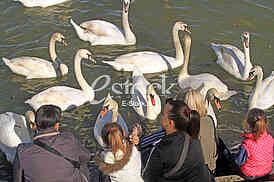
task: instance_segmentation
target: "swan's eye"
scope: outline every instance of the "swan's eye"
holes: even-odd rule
[[[150,96],[153,100],[154,96],[154,95],[150,94]]]

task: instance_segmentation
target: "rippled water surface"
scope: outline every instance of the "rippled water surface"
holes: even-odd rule
[[[192,36],[191,60],[189,68],[190,74],[197,74],[207,72],[215,74],[232,89],[236,90],[238,94],[223,103],[223,110],[217,114],[219,122],[218,132],[230,146],[239,142],[239,135],[242,134],[241,124],[247,110],[247,99],[256,81],[246,82],[240,81],[223,71],[214,61],[216,56],[208,44],[213,41],[219,43],[228,43],[243,49],[240,40],[240,34],[244,31],[249,31],[251,38],[251,59],[253,63],[263,66],[265,76],[268,76],[274,69],[274,1],[252,0],[240,0],[236,1],[226,0],[198,0],[194,1],[188,0],[136,0],[130,7],[129,18],[130,24],[137,37],[137,46],[102,46],[92,47],[86,42],[79,40],[69,21],[71,17],[78,23],[96,18],[106,20],[113,23],[121,28],[121,4],[119,0],[71,0],[63,4],[46,8],[25,8],[20,3],[9,0],[1,0],[0,5],[0,56],[11,58],[21,56],[34,56],[49,59],[48,46],[49,39],[52,33],[59,32],[65,36],[70,46],[64,47],[58,44],[56,48],[58,57],[69,66],[69,74],[61,79],[27,80],[23,77],[14,74],[0,60],[0,81],[1,85],[0,96],[0,113],[9,111],[23,114],[29,107],[24,101],[44,89],[58,85],[64,85],[79,88],[73,73],[73,58],[78,48],[87,48],[93,52],[97,61],[96,65],[83,60],[82,67],[83,74],[89,85],[102,75],[111,77],[111,83],[107,85],[105,89],[96,92],[96,99],[99,100],[105,97],[115,83],[124,83],[131,80],[131,74],[116,72],[101,61],[112,61],[115,57],[128,52],[147,50],[157,51],[175,57],[175,51],[172,40],[172,27],[176,21],[183,21],[191,26]],[[64,113],[60,129],[74,132],[91,151],[96,144],[91,133],[100,105],[85,104],[85,105]],[[130,95],[126,93],[126,88],[121,89],[124,94],[111,93],[120,105],[120,112],[129,125],[140,120],[129,105]],[[151,74],[145,76],[149,81],[161,84],[167,88],[177,82],[177,78],[180,68],[161,74]],[[2,159],[0,159],[0,179],[10,179],[11,174],[9,165]],[[160,128],[159,119],[152,121],[142,121],[148,132],[153,132]],[[171,94],[162,94],[162,90],[157,90],[163,99],[174,96],[179,90],[177,85],[171,89]],[[273,107],[266,111],[272,126],[274,113]],[[95,85],[97,89],[105,84],[105,80],[101,78]],[[166,76],[164,81],[160,75]],[[180,33],[181,39],[184,34]],[[270,129],[273,135],[274,130]]]

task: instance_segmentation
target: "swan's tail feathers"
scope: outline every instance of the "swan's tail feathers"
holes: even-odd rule
[[[224,93],[221,93],[220,96],[220,100],[222,101],[226,100],[232,96],[237,94],[237,91],[231,90],[228,91]]]
[[[10,64],[10,60],[4,57],[2,57],[2,59],[6,65],[9,65]]]

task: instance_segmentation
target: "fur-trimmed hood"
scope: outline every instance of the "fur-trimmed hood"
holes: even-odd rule
[[[122,159],[121,160],[117,160],[112,164],[104,162],[98,154],[96,157],[96,163],[99,167],[100,170],[106,175],[107,175],[114,172],[119,170],[123,168],[129,161],[132,154],[133,146],[133,144],[129,143],[127,143],[126,152]]]

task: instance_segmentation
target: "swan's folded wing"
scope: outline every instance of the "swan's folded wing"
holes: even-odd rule
[[[117,36],[121,35],[123,39],[123,34],[121,30],[116,26],[113,24],[106,21],[98,20],[90,20],[92,21],[83,22],[88,26],[84,28],[86,28],[90,31],[98,36]]]

